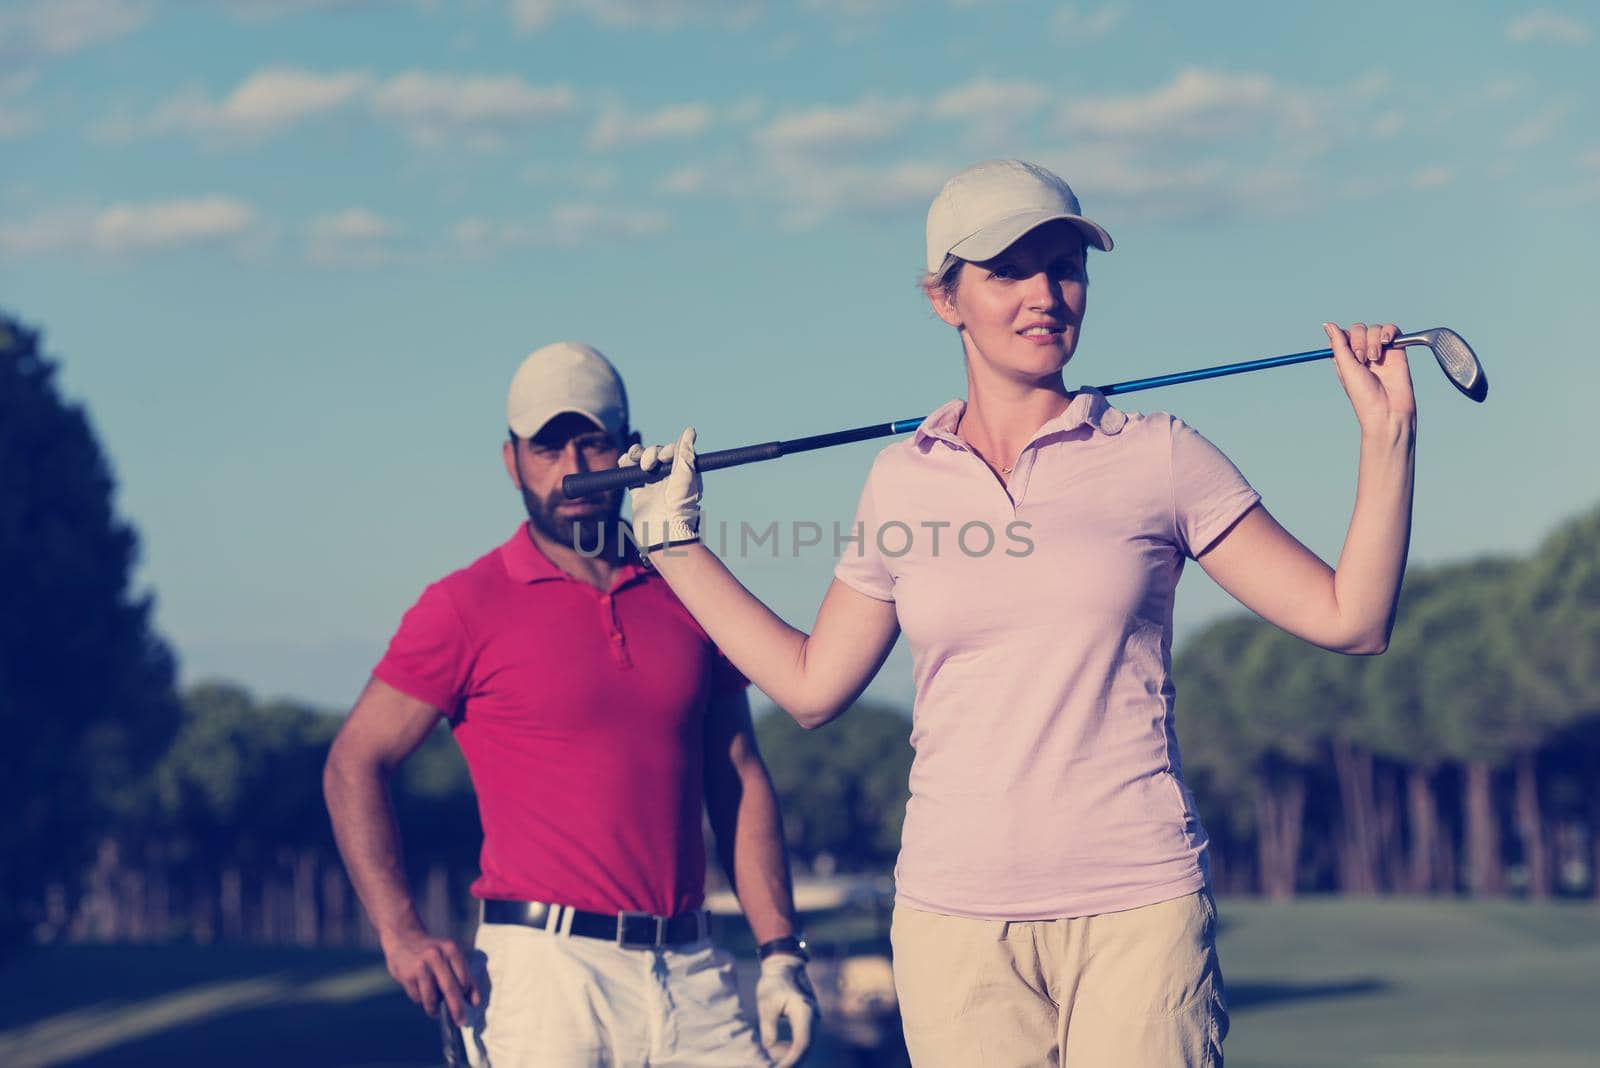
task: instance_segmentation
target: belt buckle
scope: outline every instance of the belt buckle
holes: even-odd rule
[[[617,926],[616,943],[623,949],[654,949],[661,946],[665,939],[666,919],[647,912],[638,912],[622,911],[617,914]],[[629,921],[653,921],[653,932],[649,937],[642,939],[629,936]]]

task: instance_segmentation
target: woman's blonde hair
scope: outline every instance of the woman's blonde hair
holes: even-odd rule
[[[938,293],[947,301],[953,300],[957,291],[961,269],[966,261],[954,256],[947,256],[939,272],[924,272],[919,281],[920,288],[929,295]]]

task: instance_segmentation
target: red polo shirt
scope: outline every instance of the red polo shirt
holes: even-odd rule
[[[484,835],[480,876],[470,889],[476,897],[543,900],[601,912],[632,910],[668,915],[701,906],[706,858],[701,826],[707,698],[736,691],[746,684],[658,575],[634,561],[619,568],[608,592],[568,576],[536,548],[524,525],[500,548],[428,587],[408,613],[373,674],[388,684],[448,715],[474,784]]]

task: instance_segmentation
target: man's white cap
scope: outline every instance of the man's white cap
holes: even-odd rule
[[[628,426],[628,406],[622,379],[612,364],[594,348],[578,342],[557,342],[536,350],[526,357],[513,377],[507,397],[507,424],[512,432],[523,439],[535,436],[553,417],[570,411],[587,417],[602,429],[620,436]]]
[[[993,258],[1034,228],[1054,220],[1069,220],[1082,231],[1087,244],[1110,252],[1114,243],[1106,230],[1082,215],[1078,199],[1065,181],[1046,169],[1020,160],[994,160],[975,164],[951,178],[931,204],[927,219],[927,269],[931,274],[941,271],[948,256],[979,262]]]

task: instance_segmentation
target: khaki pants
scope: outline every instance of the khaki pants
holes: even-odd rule
[[[1228,1020],[1215,944],[1216,912],[1211,894],[1204,891],[1121,913],[1046,921],[986,921],[932,914],[896,905],[892,930],[895,981],[909,1050],[915,1068],[1029,1068],[1046,1065],[1062,1068],[1220,1068]]]

